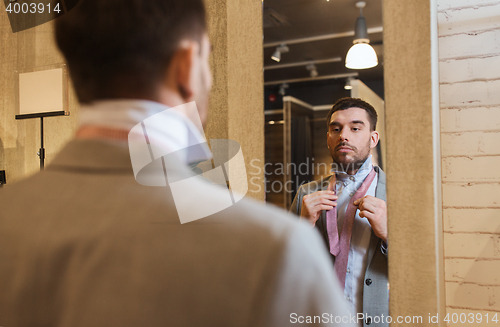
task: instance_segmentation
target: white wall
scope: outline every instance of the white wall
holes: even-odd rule
[[[445,259],[446,303],[448,313],[482,313],[484,318],[487,312],[491,318],[496,312],[500,321],[500,0],[438,0],[439,49],[442,167],[444,250]]]

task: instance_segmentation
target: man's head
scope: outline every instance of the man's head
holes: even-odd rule
[[[337,101],[327,115],[327,124],[328,128],[327,137],[327,142],[333,161],[339,165],[339,169],[343,170],[350,174],[354,174],[368,157],[371,149],[377,145],[379,138],[379,134],[375,130],[377,119],[377,114],[374,108],[369,104],[361,99],[353,98],[342,98]]]
[[[203,122],[206,115],[208,92],[211,86],[211,76],[208,64],[210,46],[206,32],[205,10],[203,0],[83,0],[71,11],[56,20],[55,25],[56,42],[66,59],[79,101],[83,104],[98,100],[121,98],[146,99],[160,102],[173,106],[191,101],[196,101]]]

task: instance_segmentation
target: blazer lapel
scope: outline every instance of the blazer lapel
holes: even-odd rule
[[[326,230],[326,211],[322,209],[319,219],[321,223],[324,227],[325,232]],[[318,189],[322,191],[327,190],[331,175],[324,180],[323,181]]]
[[[375,197],[386,201],[386,178],[385,173],[377,166],[373,166],[378,175],[378,179],[376,188]],[[367,261],[369,266],[375,252],[380,246],[381,241],[375,234],[372,229],[370,243],[368,250],[368,256]]]

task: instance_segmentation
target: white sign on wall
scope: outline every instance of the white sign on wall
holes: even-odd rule
[[[47,116],[63,115],[67,114],[67,78],[64,64],[60,67],[26,72],[18,72],[18,90],[17,88],[18,107],[16,119],[31,118]]]

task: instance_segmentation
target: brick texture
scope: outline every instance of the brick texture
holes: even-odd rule
[[[439,56],[440,60],[454,58],[476,57],[489,56],[500,53],[500,42],[497,41],[500,39],[500,29],[494,30],[475,31],[468,33],[453,34],[448,36],[443,36],[439,38]]]
[[[452,107],[475,106],[500,106],[500,79],[492,81],[477,81],[465,82],[450,84],[440,84],[440,102],[441,106]]]
[[[442,191],[443,197],[443,207],[459,207],[500,208],[500,183],[443,183]],[[473,215],[470,219],[474,219]]]
[[[453,182],[500,182],[500,156],[487,156],[483,157],[467,157],[445,158],[442,161],[442,178],[444,182],[452,181]]]
[[[455,10],[461,10],[469,8],[479,8],[485,6],[495,5],[500,2],[497,0],[438,0],[438,13],[447,12],[452,12]],[[473,19],[476,17],[472,16],[468,19]]]
[[[448,281],[453,281],[463,283],[473,283],[487,285],[498,285],[500,282],[500,274],[497,273],[500,271],[500,260],[481,260],[475,259],[446,259],[445,261],[447,268],[445,279]]]
[[[500,213],[500,209],[486,209],[482,208],[478,209],[454,208],[447,208],[443,210],[444,230],[446,232],[461,232],[496,233],[500,234]]]
[[[441,137],[442,149],[441,147],[443,157],[454,156],[469,156],[492,155],[500,155],[500,132],[459,132],[457,133],[443,133]]]
[[[476,6],[454,10],[449,10],[438,12],[439,36],[450,35],[461,33],[470,33],[471,31],[482,30],[487,26],[488,29],[500,28],[500,21],[497,16],[500,16],[500,3],[496,1],[489,4],[484,4],[478,5],[478,1],[476,1]],[[474,17],[474,20],[469,18]]]
[[[444,250],[446,258],[460,258],[483,259],[491,259],[500,260],[500,234],[489,234],[467,233],[468,234],[460,233],[444,233],[444,239],[445,245]]]
[[[441,132],[454,132],[477,131],[493,131],[500,132],[500,106],[496,106],[494,107],[474,107],[458,109],[441,110]],[[448,103],[442,103],[442,108],[447,107]]]
[[[500,287],[496,286],[486,286],[475,284],[462,284],[454,282],[448,282],[446,285],[446,300],[449,305],[458,307],[476,309],[485,309],[500,312]]]
[[[500,322],[500,94],[500,10],[500,0],[438,0],[439,59],[441,123],[442,187],[446,298],[447,313],[457,321],[448,323],[449,326],[494,326],[499,324],[490,320],[496,315]]]
[[[499,72],[492,67],[500,67],[500,56],[496,55],[495,56],[475,58],[459,59],[453,59],[443,60],[440,64],[439,68],[440,72],[440,84],[462,82],[473,80],[493,80],[498,79]]]

